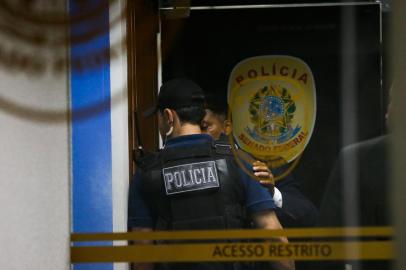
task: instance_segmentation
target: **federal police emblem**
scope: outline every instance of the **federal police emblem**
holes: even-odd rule
[[[228,102],[232,119],[233,138],[240,148],[249,153],[257,159],[270,162],[277,162],[278,166],[291,162],[301,155],[309,141],[314,128],[316,113],[316,95],[313,76],[309,66],[299,58],[288,56],[275,56],[269,55],[249,58],[242,61],[235,66],[230,75],[228,89]]]

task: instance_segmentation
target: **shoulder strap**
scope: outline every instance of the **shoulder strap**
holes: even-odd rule
[[[232,155],[232,151],[231,146],[229,143],[221,141],[215,141],[213,144],[214,150],[215,148],[215,153],[219,155],[224,155],[228,156]]]
[[[162,163],[166,163],[168,161],[174,161],[184,159],[196,158],[197,159],[206,157],[210,157],[212,156],[212,152],[211,145],[209,144],[203,144],[199,145],[193,145],[185,147],[179,148],[180,147],[172,148],[167,148],[161,152],[162,162]]]

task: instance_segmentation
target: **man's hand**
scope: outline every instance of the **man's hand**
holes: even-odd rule
[[[253,162],[252,166],[253,166],[254,175],[260,178],[260,183],[264,186],[269,189],[272,195],[274,194],[274,177],[272,173],[268,167],[265,163],[257,160],[258,161]]]

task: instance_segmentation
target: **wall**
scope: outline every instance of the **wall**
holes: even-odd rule
[[[58,74],[45,74],[41,73],[31,74],[24,71],[9,68],[1,64],[0,75],[0,165],[0,241],[1,245],[0,260],[1,268],[10,270],[31,269],[56,269],[61,270],[68,269],[69,251],[69,198],[70,174],[68,104],[68,85],[66,71]],[[3,36],[0,40],[4,44],[9,42]]]
[[[70,32],[71,41],[70,52],[70,96],[72,115],[72,147],[72,200],[71,204],[72,214],[71,229],[72,233],[95,232],[121,232],[126,231],[128,177],[128,126],[126,56],[123,46],[125,34],[124,1],[114,1],[100,0],[97,4],[89,5],[74,1],[70,1],[69,12],[71,18],[79,17],[85,14],[94,14],[85,20],[76,22],[71,25]],[[128,264],[105,264],[79,264],[73,265],[73,269],[87,270],[98,269],[108,270],[117,269],[125,269]],[[90,38],[84,40],[76,39],[84,33],[89,34]],[[110,8],[98,9],[96,5],[103,5]],[[103,242],[102,245],[112,245],[112,242]]]
[[[74,38],[76,33],[88,30],[87,24],[74,24],[69,32],[63,16],[66,12],[66,1],[55,1],[45,10],[42,1],[31,1],[23,6],[13,6],[14,12],[10,13],[4,8],[5,4],[0,5],[0,22],[5,23],[8,29],[17,29],[21,35],[0,28],[0,148],[2,152],[0,156],[0,243],[0,269],[53,269],[127,269],[127,264],[86,265],[70,265],[70,232],[98,231],[96,224],[110,224],[105,231],[126,231],[128,172],[128,128],[126,54],[123,44],[125,33],[125,19],[122,15],[125,0],[110,1],[109,9],[102,9],[103,27],[101,34],[84,42],[73,39],[69,49],[64,43],[55,46],[51,44],[58,38],[69,36]],[[90,52],[74,59],[75,49],[85,48]],[[97,53],[97,43],[103,38],[103,50]],[[98,192],[101,183],[109,183],[103,187],[103,192]],[[30,35],[41,39],[30,39]],[[69,11],[73,9],[71,1]],[[90,9],[95,7],[91,2]]]

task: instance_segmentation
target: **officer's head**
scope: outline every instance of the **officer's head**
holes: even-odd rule
[[[154,112],[158,112],[158,121],[159,131],[163,139],[174,137],[181,135],[195,134],[201,132],[200,126],[205,114],[204,106],[205,104],[205,99],[203,90],[194,81],[184,78],[177,78],[166,82],[161,86],[158,98],[158,104],[152,109],[145,113],[146,116],[153,114]]]

